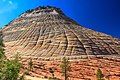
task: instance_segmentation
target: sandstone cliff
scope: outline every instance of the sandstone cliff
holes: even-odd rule
[[[81,26],[71,19],[64,14],[60,9],[53,7],[48,7],[40,8],[42,7],[37,7],[37,8],[30,10],[27,11],[21,15],[20,16],[20,17],[14,20],[3,28],[2,32],[3,34],[3,39],[5,44],[6,54],[9,56],[11,56],[18,52],[19,53],[23,56],[43,57],[49,57],[68,56],[77,56],[86,55],[84,56],[91,55],[119,55],[120,53],[120,40],[117,39],[103,33],[97,32],[93,30],[89,29],[86,28]]]

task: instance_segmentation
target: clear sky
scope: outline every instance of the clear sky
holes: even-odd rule
[[[49,5],[58,7],[62,9],[65,14],[73,19],[79,23],[79,24],[88,28],[109,34],[115,37],[119,37],[120,39],[120,0],[0,0],[0,27],[1,27],[17,17],[22,13],[27,10],[30,9],[34,8],[38,6]]]

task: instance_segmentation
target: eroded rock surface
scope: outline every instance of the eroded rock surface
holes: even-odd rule
[[[4,42],[6,47],[5,46],[6,52],[9,57],[18,52],[23,56],[45,57],[52,57],[63,56],[63,55],[67,56],[71,56],[90,55],[116,55],[120,54],[120,40],[117,39],[103,33],[97,32],[93,30],[85,28],[81,26],[71,19],[64,15],[60,9],[52,7],[47,7],[43,9],[39,7],[38,8],[28,11],[24,13],[18,18],[14,20],[9,24],[2,30]]]
[[[69,76],[69,80],[97,80],[96,73],[97,73],[97,69],[100,68],[104,76],[104,79],[107,80],[120,80],[120,58],[119,60],[111,59],[101,59],[93,58],[95,59],[87,60],[89,59],[79,60],[73,60],[69,62],[70,67],[70,71],[68,72]],[[51,68],[55,69],[55,73],[54,71],[55,77],[56,77],[60,79],[60,80],[64,80],[64,76],[62,76],[60,65],[61,65],[61,61],[44,61],[32,60],[33,62],[33,69],[30,73],[31,76],[42,77],[52,77],[49,71],[49,68]],[[27,58],[23,59],[22,60],[23,66],[24,66],[21,71],[25,72],[24,71],[28,68],[28,65],[29,59],[25,59]]]

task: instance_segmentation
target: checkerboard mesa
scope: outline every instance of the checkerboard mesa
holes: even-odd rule
[[[50,6],[46,6],[48,7],[38,7],[34,9],[29,10],[20,15],[20,16],[12,21],[2,29],[2,33],[5,46],[5,48],[7,56],[12,57],[15,53],[19,53],[21,56],[26,57],[35,57],[39,58],[43,57],[52,58],[65,56],[69,56],[70,59],[75,57],[76,58],[87,58],[95,56],[100,56],[111,55],[111,56],[115,55],[119,56],[120,52],[120,40],[109,35],[99,32],[86,28],[80,25],[76,22],[70,18],[68,17],[58,8]]]

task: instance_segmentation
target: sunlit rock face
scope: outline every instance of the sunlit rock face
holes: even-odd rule
[[[17,52],[22,56],[44,57],[49,57],[68,56],[72,56],[91,55],[116,55],[120,54],[120,40],[117,39],[103,33],[97,32],[93,30],[85,28],[81,26],[71,19],[66,16],[60,9],[53,7],[38,7],[35,9],[29,10],[24,13],[10,23],[2,29],[4,43],[5,43],[6,54],[10,56],[11,56],[17,53]]]

